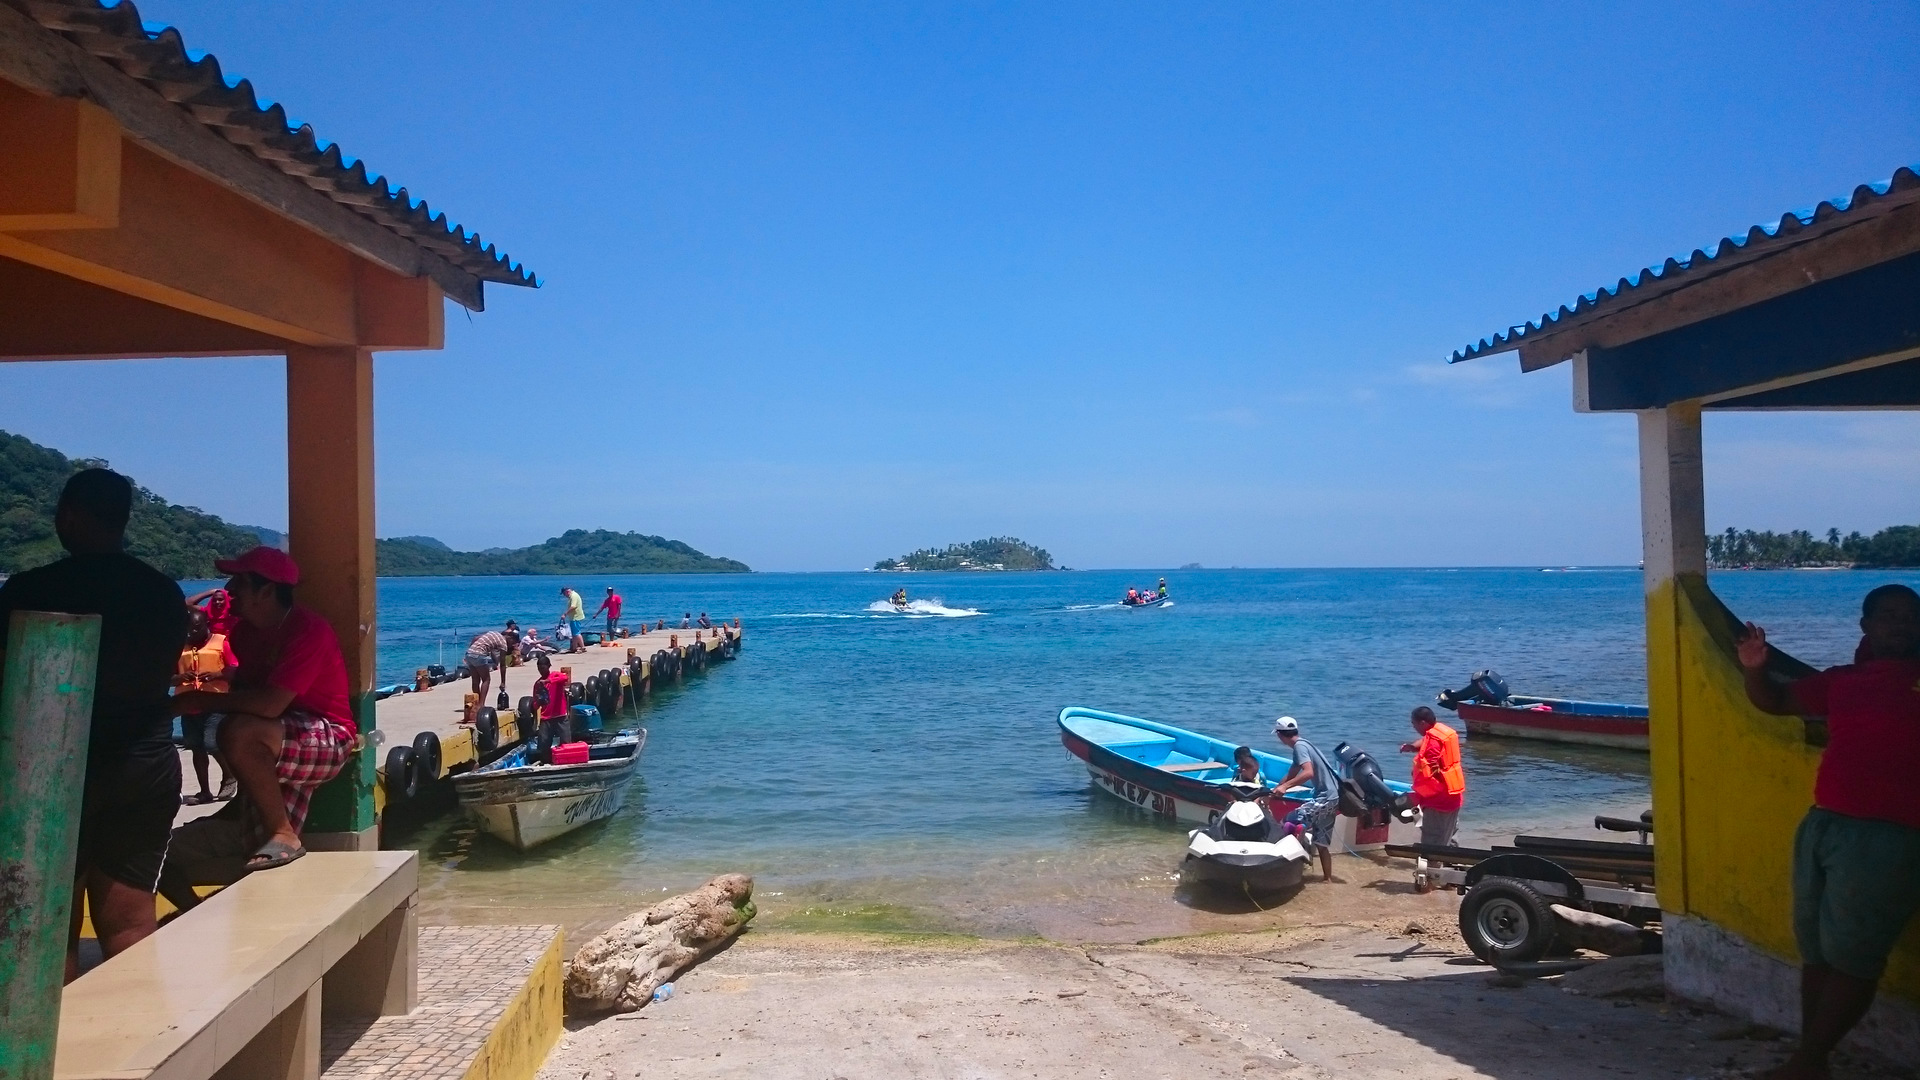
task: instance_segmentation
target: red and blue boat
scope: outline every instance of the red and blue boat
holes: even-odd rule
[[[1441,692],[1435,700],[1444,708],[1456,711],[1470,735],[1514,738],[1645,751],[1649,748],[1649,714],[1647,706],[1550,698],[1510,694],[1498,673],[1489,670],[1476,673],[1465,690]]]

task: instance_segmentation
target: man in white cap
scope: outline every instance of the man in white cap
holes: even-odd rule
[[[1286,820],[1303,826],[1307,831],[1307,841],[1318,850],[1325,883],[1334,882],[1330,847],[1332,830],[1339,805],[1338,776],[1323,754],[1300,735],[1298,722],[1292,716],[1281,716],[1274,723],[1274,733],[1283,746],[1293,753],[1293,765],[1276,787],[1283,792],[1298,785],[1310,785],[1313,794],[1303,806],[1288,813]]]

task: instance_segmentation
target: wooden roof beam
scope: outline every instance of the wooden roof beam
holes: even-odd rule
[[[430,277],[447,296],[475,312],[484,308],[482,280],[445,259],[253,158],[132,78],[6,4],[0,3],[0,78],[44,96],[91,101],[113,117],[128,138],[168,160],[267,209],[361,257],[404,277]]]

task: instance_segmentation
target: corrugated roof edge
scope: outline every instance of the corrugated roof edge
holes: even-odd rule
[[[435,254],[481,280],[533,288],[542,284],[533,273],[423,201],[415,201],[406,188],[393,188],[384,176],[370,176],[363,161],[348,163],[337,144],[321,145],[311,125],[291,126],[280,103],[261,106],[248,79],[229,84],[214,55],[190,53],[176,27],[148,28],[132,0],[122,0],[110,7],[101,0],[9,0],[41,26],[62,35],[185,110],[194,120],[278,171]]]
[[[1451,353],[1449,364],[1517,349],[1524,338],[1546,332],[1563,330],[1627,301],[1646,299],[1687,283],[1682,279],[1686,274],[1724,269],[1750,259],[1756,259],[1828,232],[1823,226],[1843,224],[1834,219],[1858,215],[1863,211],[1920,200],[1920,175],[1914,166],[1902,166],[1885,182],[1859,185],[1851,195],[1823,201],[1812,208],[1788,212],[1772,225],[1755,225],[1740,237],[1723,237],[1708,250],[1697,249],[1684,259],[1670,257],[1658,267],[1646,267],[1630,277],[1623,277],[1611,288],[1604,287],[1580,296],[1571,306],[1564,305],[1536,321],[1514,325]]]

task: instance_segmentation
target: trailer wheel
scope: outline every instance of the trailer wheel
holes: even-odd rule
[[[1473,886],[1461,903],[1458,919],[1463,938],[1474,956],[1493,966],[1538,960],[1548,950],[1555,936],[1554,918],[1547,902],[1527,881],[1491,875]]]

